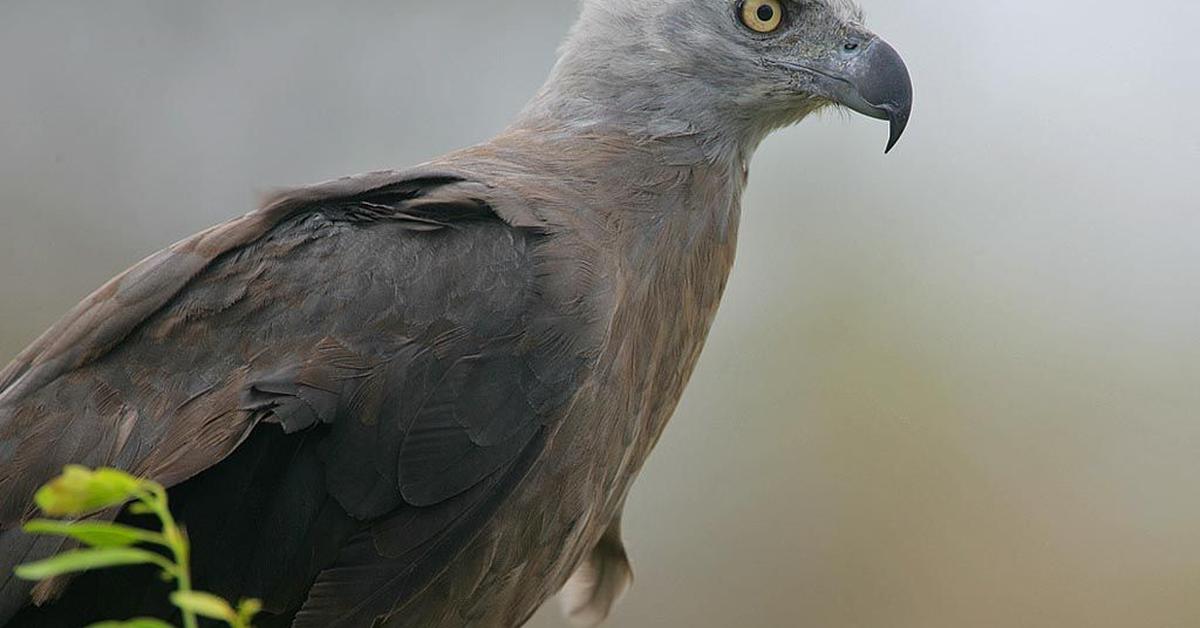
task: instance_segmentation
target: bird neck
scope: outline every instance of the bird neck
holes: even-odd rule
[[[695,155],[695,163],[723,164],[748,159],[766,134],[756,135],[729,133],[715,125],[704,124],[702,119],[682,117],[667,111],[659,111],[642,113],[606,107],[593,101],[580,99],[573,102],[560,100],[542,104],[547,109],[530,115],[528,111],[515,123],[514,128],[554,128],[565,134],[592,135],[621,135],[638,139],[649,143],[697,145],[701,151]]]
[[[595,134],[618,134],[654,142],[684,137],[702,147],[704,160],[712,164],[729,163],[750,158],[764,138],[780,124],[751,116],[744,110],[729,110],[709,92],[712,87],[693,77],[672,76],[665,80],[661,73],[649,72],[643,64],[627,61],[638,58],[636,53],[606,55],[602,61],[590,53],[591,48],[576,45],[564,53],[545,84],[516,120],[512,129],[556,129],[564,133]]]

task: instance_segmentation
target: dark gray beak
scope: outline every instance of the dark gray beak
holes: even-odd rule
[[[813,77],[826,97],[855,111],[876,119],[888,120],[890,124],[890,136],[885,152],[890,152],[905,131],[912,110],[913,90],[907,67],[896,50],[880,38],[872,36],[865,41],[854,39],[847,41],[836,59],[820,66],[790,62],[774,62],[778,65],[807,73]]]
[[[907,67],[896,50],[882,39],[874,38],[866,45],[860,54],[854,56],[846,66],[842,81],[836,81],[830,90],[837,101],[853,110],[873,118],[887,120],[890,124],[890,136],[885,152],[890,152],[902,135],[908,123],[912,109],[913,89]]]

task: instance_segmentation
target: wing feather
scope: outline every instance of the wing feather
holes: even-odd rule
[[[146,260],[97,291],[0,373],[0,571],[39,552],[15,528],[29,514],[32,491],[67,463],[120,466],[169,485],[197,546],[197,566],[218,592],[232,583],[245,587],[230,594],[263,596],[276,614],[298,613],[313,626],[355,613],[385,614],[442,569],[516,483],[540,450],[544,430],[566,403],[594,354],[595,316],[584,316],[575,297],[543,286],[546,234],[509,207],[499,216],[488,203],[488,187],[451,174],[422,170],[345,179],[274,198],[264,209],[196,235]],[[55,605],[21,615],[32,626],[63,621],[74,589],[87,596],[105,583],[83,577]],[[28,586],[11,580],[0,586],[0,624],[27,604]],[[274,521],[288,530],[276,539],[263,539],[259,521]]]

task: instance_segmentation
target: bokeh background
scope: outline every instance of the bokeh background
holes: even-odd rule
[[[612,620],[613,626],[890,628],[1033,627],[1194,628],[1200,625],[1200,86],[1200,7],[1190,0],[869,0],[869,22],[907,56],[917,87],[917,110],[907,136],[893,155],[883,157],[884,124],[831,114],[770,138],[753,163],[737,270],[699,370],[668,433],[638,483],[625,517],[638,583]],[[340,1],[0,0],[0,360],[7,359],[95,286],[143,256],[194,231],[249,210],[266,189],[377,168],[415,163],[498,132],[539,85],[577,8],[572,0]],[[537,628],[562,626],[553,608],[532,623]]]

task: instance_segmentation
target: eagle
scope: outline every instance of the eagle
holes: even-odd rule
[[[145,259],[92,293],[0,372],[0,625],[63,627],[138,615],[171,616],[164,585],[150,567],[98,572],[34,585],[11,576],[13,567],[63,550],[62,540],[23,534],[36,489],[69,464],[118,468],[163,484],[192,541],[195,584],[231,598],[257,597],[265,604],[258,625],[309,628],[520,626],[557,591],[567,615],[582,626],[601,623],[632,580],[619,523],[630,488],[672,414],[699,358],[734,261],[742,195],[752,154],[766,135],[826,107],[843,107],[890,123],[889,151],[904,132],[913,105],[910,75],[895,49],[864,26],[862,12],[845,0],[586,0],[547,82],[504,132],[487,141],[410,168],[373,172],[275,193],[256,210],[192,236]],[[136,522],[130,511],[111,511],[98,516]]]

